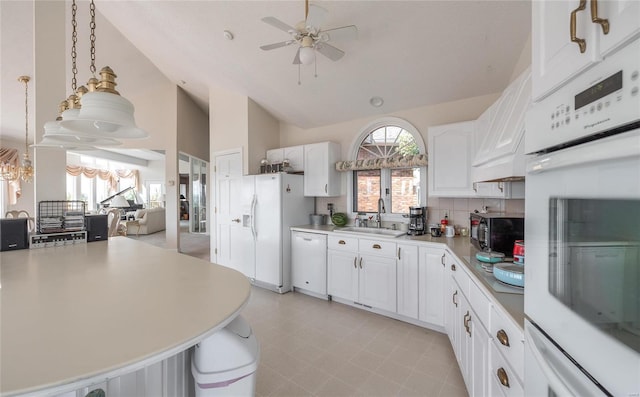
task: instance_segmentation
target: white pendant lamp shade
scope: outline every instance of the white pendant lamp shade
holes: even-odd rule
[[[119,139],[141,139],[149,137],[148,133],[136,126],[133,114],[134,108],[131,102],[119,95],[107,92],[94,91],[84,94],[81,99],[81,109],[76,119],[66,120],[61,120],[61,126],[72,131],[97,136],[102,138]]]
[[[100,147],[108,147],[121,145],[122,143],[115,139],[102,137],[95,135],[72,131],[65,128],[61,125],[63,121],[76,120],[79,113],[79,109],[66,109],[62,114],[62,121],[52,121],[45,123],[43,138],[41,142],[32,146],[41,147],[50,147],[74,150],[91,150]]]

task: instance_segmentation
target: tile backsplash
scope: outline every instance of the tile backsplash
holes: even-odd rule
[[[449,224],[459,227],[469,227],[469,213],[476,211],[481,211],[482,207],[486,206],[489,212],[497,212],[520,213],[524,214],[525,206],[525,199],[501,199],[479,198],[446,198],[430,197],[428,200],[428,215],[427,224],[439,224],[441,219],[448,214]]]
[[[483,206],[488,206],[488,212],[497,212],[520,213],[524,214],[525,208],[525,199],[501,199],[479,198],[455,198],[429,197],[427,205],[427,225],[432,224],[440,224],[440,220],[444,218],[445,214],[448,215],[449,223],[455,226],[464,227],[469,227],[469,213],[475,210],[481,211]],[[334,212],[346,212],[347,196],[339,196],[341,197],[316,198],[316,212],[319,214],[328,214],[327,203],[334,203]]]

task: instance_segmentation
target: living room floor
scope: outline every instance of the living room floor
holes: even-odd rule
[[[468,395],[450,343],[446,335],[346,305],[319,299],[295,292],[280,294],[253,286],[249,303],[241,313],[250,324],[260,344],[260,360],[257,373],[256,396],[431,396],[452,397]],[[209,235],[187,233],[183,229],[180,236],[181,253],[209,261]],[[164,248],[165,232],[159,232],[147,236],[131,237]]]

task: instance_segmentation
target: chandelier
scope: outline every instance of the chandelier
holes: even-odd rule
[[[32,162],[29,156],[28,135],[28,83],[30,80],[30,76],[19,76],[18,81],[25,84],[25,151],[23,155],[23,159],[21,165],[18,166],[14,164],[4,163],[0,165],[0,180],[5,181],[14,181],[21,179],[26,182],[31,182],[34,174],[34,169],[32,165]]]

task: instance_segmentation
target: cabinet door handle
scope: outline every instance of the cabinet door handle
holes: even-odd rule
[[[354,268],[358,269],[357,268],[357,257],[358,256],[354,257]]]
[[[502,329],[500,329],[497,333],[496,335],[501,344],[508,347],[510,346],[509,341],[509,339],[507,333]]]
[[[468,310],[465,316],[467,318],[465,319],[464,324],[466,331],[469,336],[471,336],[471,333],[469,323],[471,320],[471,316],[469,312]]]
[[[456,267],[455,264],[451,264],[451,269],[452,271],[456,271]]]
[[[374,249],[381,249],[381,246],[378,244],[373,244],[372,247]]]
[[[444,252],[441,257],[441,264],[444,266],[442,267],[446,266],[444,261],[445,257],[445,256]]]
[[[340,245],[344,245],[347,243],[343,240],[339,240],[338,244]]]
[[[324,186],[325,193],[328,193],[328,184],[325,184],[325,188]]]
[[[474,191],[475,192],[477,193],[478,192],[477,187],[477,183],[474,182],[472,185],[472,187]]]
[[[598,15],[598,11],[597,0],[591,0],[591,18],[593,23],[600,24],[605,35],[609,33],[609,23],[608,19],[599,18]]]
[[[586,50],[586,40],[576,37],[576,27],[577,23],[576,20],[576,16],[577,12],[585,10],[586,6],[586,0],[580,0],[579,6],[571,12],[570,19],[570,37],[571,41],[577,43],[580,49],[580,53],[584,53]]]
[[[401,247],[398,247],[398,260],[401,260]]]
[[[363,268],[362,263],[362,257],[361,257],[359,262],[359,266],[361,270]]]
[[[502,385],[508,388],[510,388],[508,377],[508,376],[504,368],[500,367],[497,371],[497,375],[499,380]]]
[[[458,303],[457,303],[456,299],[455,299],[458,293],[457,289],[453,294],[452,297],[452,301],[455,306],[458,307]]]

